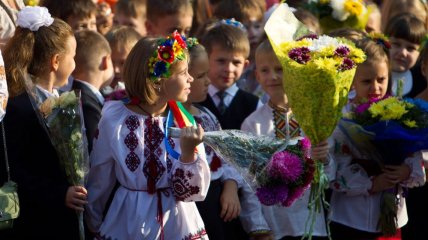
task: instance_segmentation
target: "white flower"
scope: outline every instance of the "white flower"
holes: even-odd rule
[[[321,35],[318,39],[314,39],[308,40],[312,42],[310,46],[308,47],[310,51],[319,51],[323,48],[328,46],[332,46],[336,48],[338,47],[340,43],[339,42],[336,38],[333,38],[329,36],[325,35]]]
[[[27,28],[31,30],[32,31],[36,31],[42,26],[49,26],[53,23],[54,19],[53,19],[48,11],[48,9],[44,7],[38,7],[40,6],[33,7],[25,6],[17,15],[17,22],[16,20],[17,25],[21,27],[22,28]]]
[[[70,105],[77,104],[77,98],[74,91],[68,91],[70,92],[65,92],[61,94],[58,101],[61,108],[64,108]]]
[[[349,12],[345,10],[345,0],[331,0],[330,5],[331,6],[333,10],[332,15],[333,18],[339,21],[343,21],[347,19],[348,18],[350,14]]]

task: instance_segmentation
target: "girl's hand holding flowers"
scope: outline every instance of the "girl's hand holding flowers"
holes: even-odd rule
[[[411,172],[411,168],[407,164],[403,163],[403,164],[397,166],[395,165],[385,165],[383,169],[383,171],[391,181],[395,182],[396,184],[407,180],[410,176]]]
[[[65,202],[66,206],[77,211],[81,212],[85,211],[83,206],[87,204],[87,191],[84,187],[80,186],[70,186],[67,191],[66,196]]]
[[[180,135],[181,151],[181,161],[185,163],[189,163],[195,160],[195,147],[201,143],[202,143],[203,135],[204,135],[204,131],[201,126],[201,125],[198,124],[198,128],[190,127],[188,127],[182,128]]]

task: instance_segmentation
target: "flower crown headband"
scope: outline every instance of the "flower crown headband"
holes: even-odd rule
[[[387,38],[384,34],[378,33],[371,33],[367,35],[368,38],[372,40],[379,45],[381,45],[387,53],[391,47],[391,45],[389,41],[388,36]]]
[[[17,15],[17,19],[16,24],[20,27],[29,29],[34,32],[37,31],[40,27],[44,26],[48,27],[49,26],[53,23],[54,19],[49,12],[47,8],[43,7],[35,6],[36,7],[25,6]]]
[[[186,57],[184,49],[187,49],[186,38],[178,33],[177,31],[174,31],[173,34],[164,39],[159,40],[157,49],[153,53],[153,54],[148,63],[150,79],[154,82],[158,82],[162,78],[167,78],[171,76],[170,68],[172,64],[185,59]]]
[[[245,26],[240,22],[236,20],[233,18],[229,19],[223,19],[219,21],[215,24],[215,28],[216,27],[222,24],[233,26],[238,28],[245,32],[247,32],[247,30]]]

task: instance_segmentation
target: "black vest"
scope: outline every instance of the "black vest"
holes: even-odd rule
[[[208,95],[206,100],[200,103],[202,105],[209,109],[218,119],[223,129],[240,129],[242,123],[252,112],[256,110],[258,103],[259,99],[255,96],[249,93],[239,89],[236,94],[233,98],[231,104],[227,108],[224,114],[222,116],[219,112],[211,97]]]
[[[416,64],[411,70],[412,77],[413,81],[413,85],[411,91],[403,97],[415,98],[416,96],[427,88],[427,82],[426,78],[422,75],[422,72],[420,64]]]

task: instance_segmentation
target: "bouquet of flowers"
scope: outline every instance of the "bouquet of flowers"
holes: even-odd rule
[[[220,131],[205,132],[203,142],[208,145],[221,157],[237,169],[252,188],[256,190],[256,194],[260,202],[265,205],[279,205],[287,207],[300,197],[308,187],[313,177],[314,169],[313,162],[309,157],[309,153],[311,145],[307,138],[295,138],[287,140],[280,140],[266,136],[257,136],[247,132],[236,130],[224,130]],[[179,137],[179,128],[169,128],[168,131],[170,137]]]
[[[305,8],[316,16],[319,20],[323,33],[327,33],[335,29],[346,27],[364,30],[366,25],[368,21],[369,14],[371,11],[371,7],[366,7],[366,6],[363,0],[311,0],[306,4],[304,6]]]
[[[317,144],[330,136],[335,128],[337,123],[341,116],[342,107],[347,103],[347,97],[355,72],[356,64],[363,62],[365,58],[365,54],[351,43],[347,41],[326,36],[307,35],[301,36],[308,32],[303,25],[296,19],[287,5],[281,4],[271,16],[266,24],[265,29],[274,50],[283,68],[283,85],[291,108],[304,133],[311,140],[312,144]],[[319,161],[315,161],[315,172],[311,187],[309,207],[312,213],[321,211],[321,204],[324,198],[324,191],[328,186],[328,179],[324,171],[324,165]],[[311,229],[315,220],[315,215],[311,214]]]
[[[428,102],[418,99],[403,99],[387,96],[381,99],[371,99],[359,105],[338,124],[341,128],[350,139],[366,156],[370,156],[377,162],[379,166],[388,165],[399,165],[403,163],[406,157],[419,150],[428,149]],[[380,223],[381,229],[385,235],[394,235],[396,230],[396,220],[397,210],[395,202],[395,197],[398,193],[397,188],[383,193]]]
[[[87,148],[87,141],[84,128],[82,112],[80,102],[80,92],[76,95],[75,91],[65,92],[58,97],[52,97],[45,100],[40,106],[40,111],[44,118],[50,138],[58,154],[61,164],[64,168],[69,182],[72,185],[77,185],[84,186],[84,181],[89,169],[89,156]],[[84,239],[83,217],[83,213],[79,212],[78,215],[79,221],[80,239]]]

